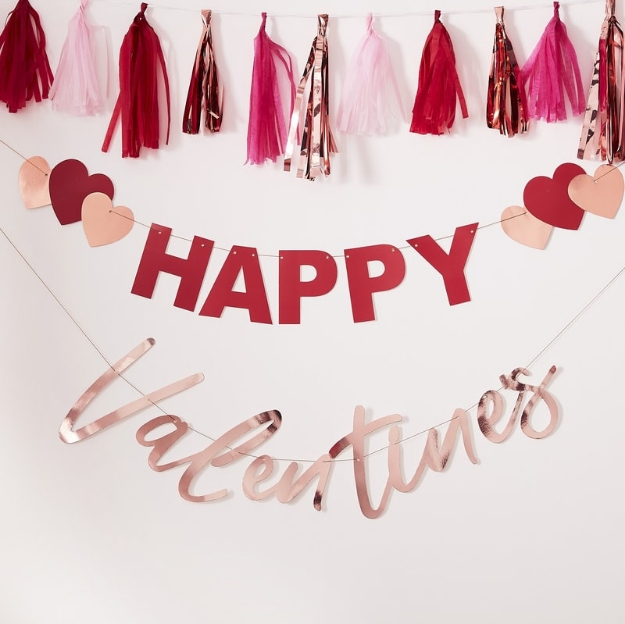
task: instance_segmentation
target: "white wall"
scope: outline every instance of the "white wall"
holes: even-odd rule
[[[247,500],[240,485],[248,460],[205,472],[196,489],[230,489],[227,500],[203,504],[186,503],[176,492],[181,469],[156,474],[147,465],[148,450],[135,442],[135,429],[161,413],[153,408],[72,447],[59,442],[58,426],[75,401],[107,365],[4,238],[0,239],[2,314],[0,388],[4,430],[0,440],[1,533],[0,620],[9,624],[132,624],[176,622],[424,622],[433,623],[623,622],[623,554],[621,375],[625,342],[621,326],[625,284],[621,278],[530,367],[537,383],[553,363],[560,369],[550,387],[562,410],[559,428],[545,440],[530,440],[519,429],[501,446],[484,439],[471,412],[472,436],[480,464],[472,465],[460,447],[444,474],[429,473],[413,493],[395,494],[382,518],[368,521],[359,511],[350,461],[335,465],[321,514],[313,510],[311,489],[290,505]],[[200,31],[199,13],[151,8],[148,17],[166,46],[173,97],[173,130],[170,146],[134,161],[121,159],[119,131],[109,154],[99,151],[113,103],[97,118],[77,119],[52,112],[49,101],[13,115],[0,109],[0,138],[27,156],[42,155],[52,164],[74,157],[114,179],[117,203],[132,207],[138,222],[168,225],[180,236],[202,235],[223,247],[249,245],[268,255],[280,249],[323,249],[339,256],[345,248],[381,243],[403,246],[407,237],[450,235],[459,224],[496,222],[505,206],[521,203],[526,181],[575,158],[581,125],[579,118],[555,125],[532,123],[529,134],[509,140],[486,127],[484,109],[495,16],[487,3],[418,3],[427,16],[400,16],[416,9],[414,3],[335,0],[325,5],[245,1],[211,7],[245,15],[215,14],[213,35],[227,95],[223,131],[215,136],[184,136],[179,130],[190,68]],[[351,430],[354,405],[365,405],[369,419],[401,413],[406,436],[447,420],[455,408],[471,406],[506,373],[529,362],[623,266],[624,215],[612,221],[587,215],[579,232],[556,230],[546,251],[529,250],[509,240],[498,225],[478,231],[466,271],[472,302],[450,308],[439,276],[411,249],[406,250],[407,274],[401,287],[376,297],[377,322],[352,323],[344,265],[339,258],[339,281],[330,295],[304,303],[301,326],[253,325],[243,310],[228,309],[218,320],[172,307],[178,280],[162,275],[152,301],[129,293],[148,231],[139,225],[117,245],[90,249],[79,224],[60,227],[50,207],[28,212],[21,203],[16,179],[21,159],[1,145],[2,229],[105,356],[113,362],[150,335],[157,346],[127,373],[131,382],[145,393],[199,370],[207,376],[203,384],[162,404],[213,438],[262,410],[280,409],[283,427],[260,451],[279,457],[315,459]],[[364,20],[331,16],[385,13],[375,24],[389,41],[408,111],[412,107],[421,51],[437,7],[453,39],[471,116],[442,138],[410,135],[404,123],[398,132],[377,139],[338,135],[332,177],[311,184],[281,171],[280,166],[244,167],[251,54],[261,10],[311,16],[270,18],[268,32],[296,56],[299,74],[315,33],[317,9],[330,13],[331,106],[336,110],[349,56],[364,30]],[[561,13],[578,52],[585,85],[588,81],[603,17],[603,2],[565,5]],[[512,1],[505,12],[508,32],[521,63],[528,57],[553,11],[543,2],[534,10],[515,10]],[[34,2],[43,17],[51,63],[56,68],[68,21],[77,2]],[[101,1],[89,9],[93,21],[109,27],[115,53],[139,5]],[[119,380],[97,401],[86,422],[139,396]],[[277,319],[277,260],[268,256],[261,260],[272,313]],[[386,452],[370,459],[371,489],[376,501],[386,480]],[[421,456],[425,435],[404,443],[406,471],[411,472]],[[200,300],[204,299],[226,254],[214,251]],[[180,8],[201,9],[198,0],[184,0]],[[187,446],[197,450],[208,442],[196,436]],[[371,450],[385,444],[384,432],[371,441]],[[180,241],[171,251],[184,254],[189,246]],[[0,14],[6,14],[14,3],[1,0]]]

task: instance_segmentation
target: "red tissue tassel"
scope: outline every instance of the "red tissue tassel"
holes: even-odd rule
[[[503,21],[504,7],[494,7],[497,20],[492,60],[489,78],[487,104],[487,124],[489,128],[498,129],[501,134],[506,134],[510,137],[528,131],[528,121],[526,116],[527,106],[519,68],[517,63],[512,45],[505,31],[505,26]]]
[[[114,129],[121,113],[122,137],[122,157],[138,157],[142,146],[155,149],[159,147],[158,67],[160,67],[163,76],[166,98],[168,122],[166,144],[169,140],[170,122],[170,106],[169,85],[164,57],[158,36],[146,20],[145,11],[148,5],[142,2],[140,11],[136,16],[123,40],[120,52],[119,68],[120,92],[110,122],[102,148],[104,152],[108,151]]]
[[[455,65],[455,57],[452,43],[448,32],[440,20],[441,11],[435,10],[434,25],[428,36],[423,50],[419,73],[418,88],[414,104],[410,132],[422,134],[440,135],[450,130],[455,120],[456,102],[457,97],[464,118],[468,117],[467,107]]]
[[[623,107],[624,96],[623,81],[623,32],[614,14],[616,0],[606,0],[606,16],[603,24],[589,92],[581,137],[577,157],[581,159],[589,159],[599,153],[602,161],[607,159],[610,164],[614,161],[625,161]]]
[[[186,101],[182,128],[183,132],[190,134],[199,134],[202,112],[204,113],[204,125],[211,132],[220,132],[222,120],[222,96],[219,85],[219,76],[212,46],[211,15],[211,10],[202,10],[203,28],[196,55]]]
[[[328,75],[328,48],[326,34],[328,15],[321,13],[318,17],[318,31],[313,43],[302,77],[298,86],[295,105],[292,116],[284,163],[284,171],[290,171],[292,154],[293,154],[296,134],[298,129],[301,104],[308,79],[310,76],[311,84],[304,121],[297,173],[298,178],[304,177],[313,180],[321,174],[330,175],[330,153],[337,152],[330,126],[329,118]]]
[[[567,35],[567,31],[559,16],[559,2],[554,2],[554,16],[548,24],[539,42],[522,69],[523,84],[528,86],[528,117],[535,119],[545,119],[548,123],[566,119],[565,94],[569,99],[574,116],[582,114],[586,110],[580,71],[575,50]]]
[[[267,160],[275,161],[284,151],[287,139],[287,130],[284,111],[280,95],[277,70],[280,64],[284,67],[289,81],[291,93],[289,119],[292,114],[295,100],[295,87],[291,57],[285,49],[271,40],[265,30],[267,14],[263,12],[260,30],[254,40],[254,55],[247,140],[247,164],[261,164]]]
[[[8,16],[5,27],[0,36],[0,100],[6,103],[9,112],[14,113],[25,106],[26,102],[34,98],[36,102],[47,99],[53,76],[46,53],[46,39],[39,16],[27,0],[20,0]]]

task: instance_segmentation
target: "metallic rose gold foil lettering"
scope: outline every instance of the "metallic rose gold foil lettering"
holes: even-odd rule
[[[521,418],[521,429],[526,436],[535,439],[541,439],[551,434],[557,425],[559,416],[559,412],[557,404],[552,396],[546,389],[547,384],[549,383],[556,371],[556,367],[552,366],[537,389],[533,387],[534,393],[526,405]],[[530,418],[533,411],[542,398],[548,408],[550,416],[550,420],[546,427],[541,431],[535,430],[531,425]]]
[[[192,375],[146,395],[74,431],[73,425],[92,400],[127,368],[147,352],[156,342],[150,337],[144,341],[112,366],[91,385],[75,403],[61,424],[59,431],[59,435],[62,441],[68,443],[74,443],[90,436],[125,418],[157,403],[162,400],[194,386],[203,381],[204,375],[200,373]]]
[[[273,486],[263,492],[259,492],[255,488],[256,485],[269,477],[272,473],[274,469],[274,462],[273,458],[267,455],[261,455],[252,461],[245,471],[242,484],[244,493],[250,500],[258,501],[265,499],[274,494],[277,486]]]
[[[318,511],[321,511],[323,494],[328,481],[333,464],[330,454],[324,454],[314,463],[294,482],[294,478],[298,470],[299,466],[297,462],[291,462],[278,483],[276,489],[276,497],[282,503],[286,503],[291,501],[300,494],[315,476],[319,476],[319,480],[315,492],[313,503],[314,508]]]

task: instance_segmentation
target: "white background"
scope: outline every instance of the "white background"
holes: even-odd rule
[[[241,479],[249,460],[206,472],[195,488],[199,493],[228,487],[228,499],[197,505],[180,499],[176,486],[183,469],[157,474],[147,467],[148,450],[135,442],[135,430],[161,412],[150,409],[75,446],[59,441],[58,426],[77,398],[106,369],[106,364],[3,236],[0,240],[0,285],[2,289],[0,485],[3,503],[0,518],[0,619],[8,624],[110,624],[243,622],[614,623],[624,621],[622,403],[624,281],[619,279],[531,368],[536,384],[554,363],[559,370],[550,387],[561,409],[560,425],[548,439],[532,441],[518,429],[505,444],[493,445],[481,435],[471,411],[471,429],[480,464],[473,466],[460,446],[444,474],[429,473],[413,493],[395,494],[382,518],[368,521],[359,511],[350,462],[335,465],[320,514],[313,509],[311,488],[292,504],[249,501],[242,492]],[[226,95],[223,129],[218,136],[187,136],[179,132],[189,76],[201,25],[197,0],[183,0],[179,10],[149,8],[148,17],[165,46],[172,89],[172,135],[169,147],[122,161],[119,129],[108,155],[99,151],[117,90],[118,47],[140,3],[95,2],[88,11],[93,22],[106,26],[114,52],[111,95],[103,115],[78,119],[51,111],[50,103],[30,104],[16,115],[0,109],[0,137],[26,156],[42,155],[51,165],[75,157],[115,181],[115,203],[131,207],[138,222],[164,224],[182,237],[202,236],[227,249],[233,244],[255,246],[262,255],[284,249],[321,249],[339,256],[345,248],[382,243],[405,246],[407,237],[451,235],[456,225],[497,222],[505,206],[521,203],[526,182],[575,159],[582,119],[553,124],[532,122],[529,134],[509,139],[485,126],[485,100],[495,18],[490,5],[447,0],[447,4],[336,0],[323,5],[277,1],[262,5],[252,0],[214,5],[213,38]],[[498,225],[478,231],[466,271],[472,302],[449,307],[440,275],[410,248],[404,251],[408,271],[402,286],[376,297],[376,322],[353,324],[343,261],[338,257],[339,281],[329,296],[304,301],[301,326],[252,325],[245,310],[227,309],[220,320],[173,308],[178,279],[163,274],[151,301],[130,293],[148,229],[139,225],[119,244],[90,249],[80,223],[61,228],[50,207],[28,212],[22,207],[16,178],[22,159],[0,145],[1,228],[106,357],[113,362],[149,336],[157,345],[128,372],[128,378],[145,393],[197,371],[206,374],[204,383],[162,404],[213,438],[260,411],[279,408],[284,418],[281,430],[259,450],[277,457],[315,459],[351,430],[354,405],[364,404],[369,419],[400,413],[405,436],[449,419],[455,408],[471,406],[506,373],[531,361],[623,266],[624,215],[608,220],[587,214],[579,231],[555,230],[546,251],[528,249],[508,239]],[[372,138],[335,135],[339,146],[330,178],[311,183],[281,171],[280,164],[252,168],[244,163],[253,42],[263,9],[269,12],[268,33],[296,57],[299,76],[316,30],[316,11],[329,12],[331,111],[336,111],[349,57],[365,29],[364,11],[383,13],[374,24],[388,40],[407,111],[412,108],[421,51],[438,7],[453,40],[470,114],[443,137],[411,135],[405,121],[387,136]],[[604,11],[602,2],[566,5],[560,10],[578,54],[585,86],[589,81]],[[521,64],[527,59],[553,12],[546,2],[518,11],[512,1],[505,12],[507,29]],[[55,69],[76,1],[35,2],[47,31],[50,62]],[[118,379],[85,416],[85,423],[138,397],[137,393]],[[261,260],[272,316],[277,321],[277,259]],[[386,452],[369,462],[372,497],[377,501],[386,479]],[[411,474],[421,455],[425,435],[404,443],[406,472]],[[198,311],[227,254],[215,249],[200,297]],[[209,442],[195,435],[187,445],[197,451]],[[185,256],[189,245],[178,240],[169,250]],[[14,3],[1,0],[0,13],[6,15]],[[371,441],[371,449],[385,444],[383,433]],[[508,414],[516,394],[506,393]]]

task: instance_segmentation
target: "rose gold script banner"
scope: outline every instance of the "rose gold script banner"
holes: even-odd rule
[[[270,484],[264,484],[274,474],[276,460],[267,454],[256,455],[254,451],[279,430],[283,418],[277,409],[262,412],[240,423],[196,453],[165,463],[159,463],[179,440],[193,432],[185,421],[174,415],[161,415],[142,425],[136,433],[136,440],[143,446],[151,448],[147,463],[154,471],[161,472],[182,465],[187,466],[179,481],[178,492],[184,499],[193,502],[208,502],[226,498],[228,489],[197,493],[192,492],[194,483],[209,467],[222,468],[242,458],[252,459],[243,477],[242,490],[250,500],[261,500],[274,496],[281,503],[292,502],[313,480],[317,479],[313,502],[314,508],[320,511],[335,460],[344,451],[351,448],[356,491],[361,511],[367,518],[376,519],[385,512],[392,491],[410,492],[418,485],[428,468],[434,472],[443,472],[449,463],[459,438],[470,463],[477,464],[478,458],[473,447],[469,416],[466,410],[456,409],[448,423],[441,445],[438,429],[432,428],[427,433],[424,449],[412,476],[405,480],[402,450],[401,415],[394,414],[366,422],[364,406],[355,406],[352,431],[338,441],[298,476],[300,468],[298,461],[291,461],[282,474]],[[489,442],[501,443],[512,435],[519,419],[520,429],[528,438],[541,439],[553,432],[559,420],[558,404],[546,388],[557,371],[553,365],[538,386],[522,383],[518,377],[530,375],[526,369],[518,368],[500,379],[502,388],[484,393],[478,403],[477,420],[482,433]],[[73,426],[92,400],[123,371],[147,352],[154,344],[154,339],[147,339],[111,367],[80,397],[62,422],[59,433],[65,443],[78,442],[168,397],[197,385],[205,378],[199,372],[146,395],[76,430]],[[367,443],[371,434],[387,431],[387,481],[380,500],[376,505],[371,499],[368,487]],[[497,427],[505,412],[502,390],[518,392],[508,421],[498,432]],[[545,404],[549,419],[541,430],[532,425],[533,412],[541,401]],[[249,438],[250,432],[258,429],[258,433]]]

